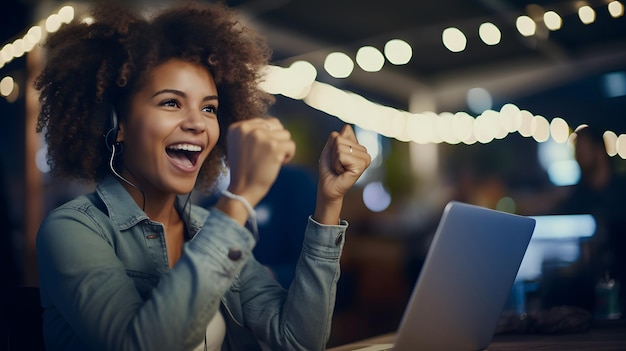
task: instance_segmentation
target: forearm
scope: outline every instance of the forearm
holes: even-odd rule
[[[219,210],[225,214],[229,216],[235,221],[244,226],[249,216],[249,213],[245,205],[241,201],[231,198],[224,196],[222,196],[218,201],[214,207]]]
[[[326,226],[310,220],[293,282],[287,294],[281,289],[272,289],[261,294],[256,291],[255,296],[245,304],[246,319],[254,333],[267,343],[274,350],[323,350],[329,337],[332,317],[335,302],[337,282],[340,274],[339,260],[343,246],[343,238],[348,224],[344,221],[342,225]],[[266,323],[269,310],[278,314]],[[249,292],[242,289],[242,299],[247,301]],[[255,278],[251,276],[246,284],[253,286]]]
[[[316,203],[315,211],[313,215],[313,219],[317,222],[324,225],[337,225],[340,223],[340,219],[343,203],[343,198],[340,198],[333,201],[328,201],[318,194],[317,198]]]

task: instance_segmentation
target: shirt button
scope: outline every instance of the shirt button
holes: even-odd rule
[[[241,250],[237,249],[229,249],[228,254],[228,258],[232,260],[232,261],[236,261],[240,259],[242,255],[242,254]]]
[[[343,234],[343,232],[339,232],[339,233],[336,238],[335,243],[336,246],[338,246],[342,243],[343,239],[344,232]]]

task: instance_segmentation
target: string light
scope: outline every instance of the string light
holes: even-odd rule
[[[567,142],[570,133],[568,124],[565,120],[559,117],[555,117],[550,123],[550,134],[556,143],[563,143]]]
[[[7,76],[0,80],[0,95],[4,96],[5,97],[9,96],[12,92],[14,88],[14,80],[11,76]]]
[[[607,131],[603,133],[603,138],[605,145],[607,154],[612,157],[616,155],[617,155],[617,144],[618,136],[612,131]]]
[[[357,63],[364,71],[369,72],[377,72],[381,70],[384,64],[385,60],[383,54],[379,50],[372,46],[364,46],[357,51],[356,58]]]
[[[74,17],[74,7],[67,5],[69,6],[64,6],[56,13],[52,13],[42,22],[42,26],[38,25],[31,27],[23,37],[15,39],[12,43],[5,44],[0,52],[0,68],[12,61],[13,59],[22,57],[25,54],[29,52],[45,38],[43,31],[45,29],[46,33],[52,33],[58,31],[63,24],[70,23]]]
[[[317,73],[314,66],[305,61],[296,61],[288,68],[267,66],[259,87],[272,94],[281,94],[294,99],[301,99],[310,106],[371,131],[402,141],[424,144],[428,143],[471,144],[478,142],[486,143],[496,139],[501,139],[512,133],[518,133],[524,137],[531,137],[540,143],[552,139],[558,143],[563,143],[569,138],[570,129],[565,120],[559,117],[549,121],[543,116],[537,116],[512,104],[505,104],[500,111],[486,110],[475,118],[465,112],[435,114],[434,112],[412,113],[374,103],[361,96],[315,80]],[[28,52],[44,39],[46,33],[57,31],[62,25],[71,22],[74,17],[74,7],[65,5],[56,13],[51,14],[42,24],[31,27],[24,36],[4,45],[0,51],[0,67]],[[375,71],[381,69],[386,57],[393,65],[408,64],[412,55],[411,45],[399,39],[393,39],[385,45],[385,56],[373,47],[364,47],[359,50],[365,59],[357,59],[357,63],[365,70]],[[324,69],[335,78],[348,78],[354,69],[354,62],[346,53],[334,52],[325,57]],[[468,39],[458,28],[450,27],[442,32],[442,43],[452,52],[464,51]],[[626,159],[626,134],[617,135],[612,131],[605,131],[604,136],[608,154]],[[501,36],[499,29],[493,24],[486,21],[478,29],[482,40],[488,45],[494,45],[500,42]],[[529,16],[518,16],[515,25],[522,36],[533,36],[536,31],[536,23]],[[18,88],[12,77],[4,77],[0,83],[0,95],[7,97],[14,96]],[[554,11],[547,11],[544,15],[544,24],[551,30],[559,30],[562,24],[562,18]],[[578,11],[582,23],[592,23],[595,19],[595,10],[589,6],[581,6]],[[623,16],[624,7],[620,1],[612,1],[607,5],[612,18]],[[93,21],[86,18],[82,22],[89,23]]]
[[[498,27],[493,24],[494,23],[486,22],[480,25],[479,30],[479,35],[481,39],[485,44],[490,45],[496,45],[500,43],[501,37],[501,33]]]
[[[466,49],[467,39],[463,32],[457,28],[453,27],[449,27],[444,30],[442,34],[442,41],[445,47],[452,52],[460,52]]]
[[[341,52],[335,52],[328,54],[324,62],[324,68],[332,77],[337,78],[345,78],[349,77],[352,72],[354,68],[354,63],[350,57],[346,54]]]
[[[565,143],[573,132],[564,118],[557,117],[549,121],[546,117],[533,114],[510,103],[503,105],[500,111],[486,110],[475,118],[465,112],[452,113],[448,112],[437,113],[430,111],[419,113],[412,113],[374,103],[359,95],[339,89],[329,84],[309,80],[307,84],[309,88],[307,95],[301,98],[307,105],[336,117],[347,123],[351,123],[384,136],[406,142],[414,142],[420,144],[445,143],[452,144],[463,143],[469,145],[479,142],[488,143],[494,140],[506,138],[509,134],[516,133],[524,137],[532,138],[540,144],[552,139],[557,143]],[[608,155],[626,158],[626,135],[617,136],[613,131],[605,131],[605,137]],[[275,80],[274,84],[292,85],[293,77],[281,76],[280,69],[273,68],[267,70],[268,74],[277,74],[284,79]],[[269,92],[283,89],[277,88]]]
[[[552,31],[555,31],[560,29],[562,25],[562,18],[554,11],[548,11],[544,13],[543,19],[546,26],[546,27]]]
[[[536,31],[536,22],[529,17],[524,15],[517,17],[516,23],[516,27],[522,36],[529,37],[535,35]]]
[[[596,14],[594,9],[587,5],[583,6],[581,6],[578,11],[578,15],[580,19],[583,24],[590,24],[594,22],[596,17]]]
[[[393,39],[388,41],[385,45],[384,49],[384,53],[386,57],[389,62],[395,65],[402,65],[406,64],[411,60],[412,56],[412,48],[406,41],[399,39]]]
[[[624,5],[619,1],[613,1],[608,4],[608,10],[610,14],[613,18],[617,18],[623,16],[624,12]]]

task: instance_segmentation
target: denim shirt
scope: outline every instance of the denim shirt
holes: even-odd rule
[[[148,219],[116,178],[109,176],[98,185],[95,192],[75,199],[52,211],[42,223],[37,238],[37,255],[46,347],[50,350],[189,350],[203,342],[206,327],[219,307],[226,321],[227,330],[222,350],[323,350],[328,341],[339,273],[339,259],[343,246],[347,222],[334,226],[322,225],[309,218],[304,241],[294,281],[287,292],[251,254],[256,241],[248,230],[217,209],[209,211],[193,205],[183,212],[183,199],[178,198],[176,205],[191,239],[184,244],[183,254],[173,268],[169,268],[163,224]]]

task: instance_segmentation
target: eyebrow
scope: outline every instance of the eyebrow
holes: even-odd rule
[[[153,98],[161,94],[168,93],[170,93],[185,98],[187,97],[187,94],[181,91],[174,89],[163,89],[156,92],[152,95],[152,99]],[[203,98],[202,101],[217,100],[218,100],[218,96],[216,95],[208,95]]]

